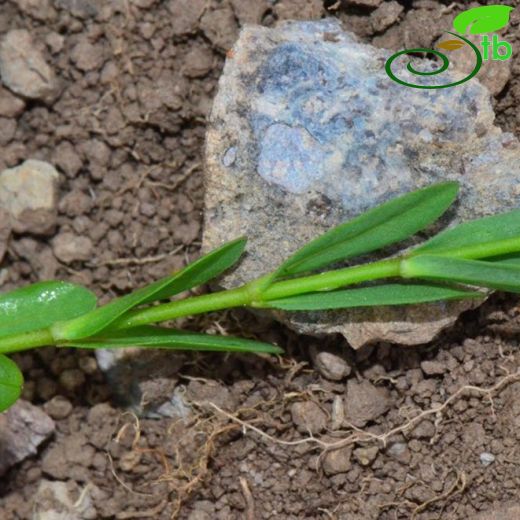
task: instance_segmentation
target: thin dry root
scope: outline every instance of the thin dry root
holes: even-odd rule
[[[197,433],[205,436],[205,441],[195,455],[193,463],[186,465],[180,452],[181,439],[175,439],[175,454],[173,467],[169,464],[165,455],[155,450],[146,450],[138,447],[140,428],[138,419],[134,415],[134,426],[135,436],[132,449],[143,452],[153,452],[160,455],[164,468],[164,475],[158,480],[172,483],[170,488],[175,498],[167,503],[174,508],[171,517],[176,518],[182,505],[194,490],[207,477],[209,462],[214,452],[216,442],[219,437],[234,430],[242,430],[243,434],[252,432],[269,442],[284,446],[296,446],[308,444],[322,450],[320,458],[329,451],[356,443],[380,442],[385,447],[389,439],[397,434],[405,432],[427,417],[433,415],[439,419],[443,411],[462,396],[469,393],[477,394],[487,398],[491,406],[491,413],[495,415],[493,395],[508,385],[520,379],[520,371],[507,375],[490,388],[482,388],[470,385],[463,386],[441,404],[423,411],[403,424],[380,435],[375,434],[353,427],[350,435],[334,441],[324,440],[309,434],[307,437],[295,440],[284,440],[271,435],[253,423],[262,423],[266,427],[278,427],[274,422],[267,423],[265,418],[257,417],[247,420],[239,417],[247,413],[252,414],[259,406],[268,406],[271,410],[277,404],[276,400],[260,403],[252,408],[240,409],[233,413],[227,412],[214,403],[205,401],[189,403],[195,410],[199,410],[188,433],[192,434]],[[432,504],[461,493],[467,488],[466,474],[457,471],[457,479],[451,488],[434,498],[415,507],[411,518],[413,519]],[[254,520],[255,516],[254,500],[246,480],[241,477],[240,484],[245,499],[247,520]],[[136,492],[118,477],[110,460],[112,473],[119,483],[131,493],[146,496],[154,496],[144,493]],[[130,424],[126,424],[117,434],[118,441]],[[205,417],[204,413],[209,407],[214,413]],[[381,507],[387,507],[392,504],[386,504]]]
[[[427,509],[429,505],[454,496],[461,493],[465,490],[467,482],[466,476],[464,472],[456,472],[457,477],[453,485],[445,492],[423,503],[416,507],[412,514],[411,520],[415,520],[418,514]]]

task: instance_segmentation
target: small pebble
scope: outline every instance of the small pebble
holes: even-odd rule
[[[443,374],[446,370],[445,364],[435,361],[423,361],[421,364],[421,368],[426,375],[439,375]]]
[[[327,417],[324,411],[315,403],[311,401],[296,402],[292,405],[291,410],[292,420],[300,432],[305,433],[310,433],[314,434],[318,433],[326,428],[327,421]]]
[[[480,454],[480,461],[483,466],[488,466],[494,462],[495,461],[495,457],[492,453],[486,452],[484,452]]]
[[[47,414],[53,419],[58,420],[63,419],[69,416],[72,411],[72,405],[69,400],[62,396],[55,396],[49,401],[44,405],[44,409]]]
[[[326,378],[333,381],[339,381],[348,376],[351,372],[351,368],[347,363],[344,358],[337,354],[325,351],[319,351],[317,347],[312,347],[310,352],[316,369]]]

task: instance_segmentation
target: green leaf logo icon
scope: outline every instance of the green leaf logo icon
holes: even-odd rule
[[[493,5],[491,6],[481,6],[467,10],[461,13],[454,19],[453,24],[455,30],[461,34],[481,34],[496,31],[508,25],[510,13],[514,8],[502,5]]]

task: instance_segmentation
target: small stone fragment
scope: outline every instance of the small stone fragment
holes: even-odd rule
[[[13,119],[0,117],[0,147],[4,146],[11,142],[14,137],[16,131],[17,125],[15,120]]]
[[[332,405],[331,418],[331,430],[336,430],[340,429],[343,425],[345,417],[345,408],[343,398],[339,395],[335,395],[333,401]]]
[[[54,3],[57,8],[66,11],[75,17],[83,20],[94,17],[98,14],[97,0],[55,0]]]
[[[172,15],[170,22],[172,30],[174,35],[179,36],[196,32],[199,20],[206,8],[207,0],[171,0],[168,4],[168,8]]]
[[[201,47],[193,47],[186,56],[183,71],[184,75],[190,78],[200,78],[205,76],[211,71],[213,63],[213,54],[209,49],[205,49]]]
[[[0,76],[4,84],[15,93],[31,99],[39,99],[50,102],[58,92],[58,84],[55,74],[45,61],[41,52],[35,47],[30,33],[25,29],[10,30],[4,37],[0,44]]]
[[[396,1],[392,0],[393,1],[382,3],[376,10],[372,12],[370,18],[374,32],[382,32],[397,21],[399,17],[404,10],[404,7]]]
[[[69,416],[72,411],[73,407],[71,402],[66,398],[62,396],[55,396],[49,401],[44,404],[44,409],[47,414],[52,418],[56,420],[60,420],[65,418]]]
[[[316,434],[324,430],[327,424],[327,416],[323,410],[315,403],[311,401],[295,402],[291,407],[291,413],[293,422],[297,427],[298,430],[303,433],[309,433]]]
[[[53,162],[59,168],[70,178],[74,178],[82,167],[82,161],[71,143],[67,141],[62,141],[56,148],[53,155]]]
[[[369,8],[373,8],[377,7],[383,3],[383,0],[346,0],[346,5],[351,5]]]
[[[376,459],[379,449],[376,445],[371,447],[364,447],[358,448],[354,450],[353,454],[356,460],[363,466],[369,466]]]
[[[99,44],[95,45],[90,43],[87,39],[82,39],[72,50],[71,55],[71,59],[78,69],[85,72],[99,69],[104,61],[103,47]]]
[[[346,421],[351,423],[358,427],[363,427],[369,422],[376,419],[388,411],[390,407],[390,400],[389,393],[387,389],[374,386],[368,381],[364,380],[360,382],[350,379],[347,384],[345,403]]]
[[[16,4],[23,13],[28,15],[36,20],[41,21],[52,20],[56,16],[56,12],[53,7],[50,0],[16,0]]]
[[[351,467],[351,460],[352,448],[348,446],[327,452],[323,458],[322,468],[327,475],[334,475],[340,473],[345,473],[349,471]]]
[[[186,398],[188,402],[210,402],[221,408],[228,410],[234,409],[236,405],[234,397],[226,386],[215,381],[208,380],[208,382],[190,381],[186,389]]]
[[[283,0],[275,4],[274,11],[278,18],[283,19],[306,20],[310,20],[320,18],[323,11],[323,2],[320,0]]]
[[[400,442],[396,442],[390,446],[387,450],[387,454],[396,460],[404,464],[409,464],[411,457],[410,449],[409,451],[407,444]]]
[[[224,5],[215,9],[207,9],[203,15],[200,22],[200,27],[206,36],[213,44],[216,47],[223,51],[230,50],[238,35],[238,29],[234,14],[230,6]]]
[[[59,381],[62,386],[67,390],[71,392],[75,392],[85,383],[86,379],[85,374],[81,370],[77,369],[67,369],[62,372],[59,377]]]
[[[8,469],[29,456],[36,454],[38,446],[52,435],[55,430],[55,425],[53,420],[39,408],[24,400],[19,400],[10,408],[4,413],[0,415],[0,476],[4,475]]]
[[[20,98],[0,86],[0,117],[15,118],[22,113],[25,107],[25,102]]]
[[[410,437],[418,439],[423,438],[430,439],[434,437],[436,431],[435,426],[433,422],[426,420],[422,420],[410,433]]]
[[[443,363],[436,361],[422,361],[421,364],[421,368],[426,375],[442,375],[446,371],[446,367]]]
[[[253,24],[261,24],[263,16],[270,7],[266,0],[256,0],[253,2],[247,3],[242,0],[230,0],[231,5],[235,14],[241,25],[246,23]]]
[[[311,348],[311,356],[317,370],[325,377],[333,381],[339,381],[348,376],[351,372],[351,368],[343,358],[335,353],[324,351],[318,351],[316,346]]]
[[[76,483],[69,485],[65,482],[53,481],[42,479],[33,498],[33,515],[32,520],[87,520],[99,518],[91,497],[97,488],[93,483],[89,482],[82,491]],[[70,485],[74,487],[74,495],[71,496]]]
[[[57,213],[57,191],[59,175],[55,168],[46,162],[35,160],[27,160],[21,165],[14,168],[4,170],[0,175],[0,206],[7,210],[11,216],[13,230],[18,233],[50,234],[54,231]]]
[[[93,244],[90,238],[82,236],[78,236],[69,232],[62,232],[52,239],[52,243],[53,251],[56,257],[59,260],[67,264],[69,264],[75,261],[85,261],[91,259],[93,254]]]
[[[495,461],[495,457],[492,453],[486,452],[482,452],[479,457],[480,461],[483,466],[488,466],[494,462]]]
[[[7,244],[10,237],[11,231],[11,226],[9,214],[4,210],[0,207],[0,264],[4,256],[7,248]]]
[[[51,53],[56,54],[60,52],[63,48],[65,39],[63,35],[55,32],[51,32],[46,36],[45,41]]]

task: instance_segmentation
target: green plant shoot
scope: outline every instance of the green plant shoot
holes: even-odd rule
[[[237,307],[281,309],[287,311],[312,311],[369,306],[404,305],[447,300],[484,297],[488,288],[520,293],[520,209],[467,222],[446,230],[420,245],[391,258],[338,268],[337,264],[402,241],[425,229],[445,213],[457,197],[457,182],[443,182],[400,196],[332,229],[301,248],[274,271],[237,288],[178,299],[178,295],[213,280],[236,264],[245,250],[246,238],[240,238],[225,244],[174,274],[102,306],[97,306],[95,295],[86,288],[62,281],[41,282],[0,295],[0,412],[14,403],[21,393],[23,380],[20,370],[6,354],[44,346],[87,348],[118,348],[130,346],[205,351],[223,351],[273,354],[283,352],[276,346],[257,341],[183,331],[155,324],[187,316]]]

